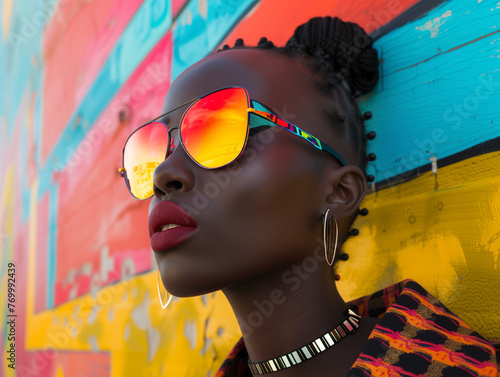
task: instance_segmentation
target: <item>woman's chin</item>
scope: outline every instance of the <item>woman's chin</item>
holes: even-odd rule
[[[184,281],[184,282],[170,280],[164,285],[167,290],[169,294],[173,295],[173,296],[182,298],[199,296],[207,294],[212,293],[221,289],[219,285],[210,284],[205,284],[202,282],[198,282],[191,280],[188,282]],[[162,290],[162,287],[159,288]]]

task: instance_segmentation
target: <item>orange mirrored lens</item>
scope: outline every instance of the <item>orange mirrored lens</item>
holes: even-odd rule
[[[169,142],[169,135],[165,125],[160,122],[152,122],[140,128],[131,135],[126,144],[124,152],[124,163],[131,193],[138,199],[146,199],[153,195],[153,173],[157,166],[165,160],[167,149]]]
[[[218,91],[200,99],[187,110],[181,122],[181,138],[186,151],[197,163],[206,168],[218,168],[231,162],[239,156],[245,145],[247,137],[248,110],[248,102],[246,93],[243,88],[229,88]]]

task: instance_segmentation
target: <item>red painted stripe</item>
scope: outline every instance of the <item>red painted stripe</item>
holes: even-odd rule
[[[128,267],[132,264],[135,274],[151,269],[151,256],[147,226],[148,201],[138,202],[131,197],[117,171],[121,164],[121,152],[127,136],[140,125],[160,114],[165,96],[170,83],[172,35],[168,33],[142,62],[102,114],[79,147],[75,155],[66,169],[58,178],[60,183],[60,191],[58,219],[56,289],[55,303],[59,304],[69,299],[71,294],[79,295],[87,292],[92,284],[99,286],[118,280],[122,277],[122,269],[130,273]],[[71,274],[70,270],[76,271],[78,276],[68,286],[67,281]],[[124,122],[119,122],[120,112],[125,115]],[[101,254],[106,256],[104,264],[101,260]]]
[[[43,135],[41,148],[42,162],[47,158],[78,104],[89,88],[119,37],[141,4],[143,0],[118,1],[94,1],[68,0],[61,3],[43,35],[44,84],[43,93]]]
[[[236,26],[221,45],[228,44],[232,46],[237,38],[243,38],[246,44],[256,45],[261,36],[265,36],[277,45],[283,45],[293,33],[296,27],[313,17],[324,16],[336,16],[346,21],[355,22],[361,25],[368,33],[380,27],[393,19],[419,0],[393,0],[389,1],[381,0],[325,1],[309,2],[306,7],[302,0],[262,0],[255,9]]]
[[[47,251],[48,244],[49,204],[49,194],[47,193],[39,200],[37,211],[36,228],[36,260],[35,264],[36,268],[35,273],[35,284],[36,290],[34,300],[34,309],[36,313],[47,308],[47,289],[52,289],[47,287],[48,249]]]

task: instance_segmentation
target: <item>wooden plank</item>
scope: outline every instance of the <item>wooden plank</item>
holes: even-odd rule
[[[324,1],[310,2],[307,7],[303,7],[303,1],[297,0],[266,0],[258,3],[248,16],[243,19],[224,39],[221,45],[228,44],[232,46],[237,38],[243,38],[248,45],[256,45],[261,36],[265,36],[277,45],[283,45],[290,37],[297,26],[313,17],[330,15],[338,17],[346,21],[356,22],[370,32],[379,28],[392,20],[414,4],[419,2],[415,0],[393,1],[367,0],[343,1]]]
[[[367,131],[375,131],[378,137],[368,143],[368,152],[375,153],[378,159],[368,164],[367,173],[375,176],[376,181],[393,180],[413,170],[430,164],[429,158],[436,155],[438,166],[440,159],[460,152],[475,145],[500,136],[499,109],[497,105],[500,100],[500,72],[498,65],[500,38],[497,28],[500,9],[485,2],[471,4],[452,0],[444,3],[422,18],[393,31],[376,42],[382,60],[380,81],[375,91],[359,102],[363,111],[370,110],[374,117],[366,123]]]
[[[464,150],[452,155],[440,159],[438,165],[437,160],[435,164],[431,163],[427,165],[419,166],[418,167],[387,179],[373,183],[369,186],[372,191],[393,187],[397,185],[416,178],[421,174],[431,171],[436,168],[440,168],[448,166],[469,158],[500,150],[500,137],[497,138],[486,141]]]
[[[500,246],[498,230],[500,219],[500,152],[493,152],[465,160],[437,170],[437,175],[428,172],[409,182],[368,195],[361,206],[369,210],[367,217],[358,217],[353,226],[359,229],[360,234],[348,240],[343,249],[351,256],[347,262],[339,261],[339,272],[342,278],[339,284],[342,295],[347,299],[373,292],[375,287],[381,288],[398,281],[409,278],[416,280],[483,336],[491,338],[500,337],[500,301],[490,299],[497,296],[500,283]]]
[[[376,40],[394,30],[410,22],[427,14],[434,8],[441,4],[445,0],[420,0],[393,19],[383,25],[379,28],[370,33],[371,37]]]
[[[237,22],[249,11],[257,0],[245,0],[236,2],[232,1],[204,2],[192,1],[185,6],[173,27],[173,48],[172,81],[187,68],[210,53],[220,42],[220,41]]]

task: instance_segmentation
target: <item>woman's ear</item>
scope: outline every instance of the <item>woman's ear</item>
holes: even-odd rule
[[[327,174],[327,184],[329,188],[329,192],[327,192],[325,204],[326,208],[330,208],[334,212],[337,219],[347,218],[356,212],[359,208],[361,202],[366,194],[367,186],[365,175],[357,166],[349,165],[334,169]]]

